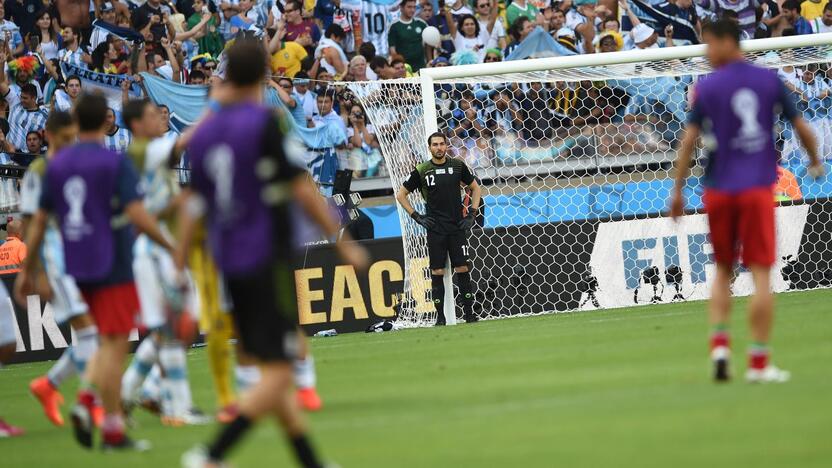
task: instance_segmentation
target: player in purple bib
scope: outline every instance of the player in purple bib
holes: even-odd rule
[[[707,45],[707,56],[715,71],[698,82],[693,94],[693,106],[679,151],[671,210],[674,220],[684,213],[683,185],[688,173],[696,140],[701,135],[708,155],[703,182],[705,189],[703,199],[708,219],[716,269],[709,307],[710,322],[713,327],[710,342],[715,381],[729,380],[729,339],[727,327],[731,308],[731,284],[735,264],[740,256],[753,275],[755,293],[750,305],[750,324],[752,340],[746,379],[751,382],[783,382],[789,380],[789,373],[769,364],[768,343],[772,328],[773,300],[770,288],[770,271],[775,261],[774,185],[776,181],[779,155],[775,147],[775,124],[779,113],[791,123],[806,149],[810,159],[809,173],[814,177],[822,176],[824,169],[817,156],[815,138],[809,126],[799,114],[785,86],[773,71],[755,66],[745,61],[739,46],[740,30],[735,22],[722,19],[703,27],[703,37]]]
[[[103,146],[107,107],[106,99],[100,95],[83,95],[76,103],[73,114],[79,128],[78,143],[58,151],[46,170],[39,209],[32,219],[27,235],[27,244],[32,251],[39,250],[48,214],[55,213],[62,236],[67,273],[75,279],[99,330],[100,345],[87,369],[86,381],[99,391],[105,412],[102,428],[102,446],[106,449],[145,449],[148,444],[132,442],[126,435],[120,404],[120,389],[121,375],[128,350],[128,335],[134,327],[138,303],[131,269],[133,235],[130,229],[131,224],[170,250],[171,246],[162,235],[152,217],[145,211],[138,190],[138,178],[132,165],[123,155],[112,152]],[[92,410],[97,398],[92,389],[82,387],[79,391],[77,404],[71,414],[76,437],[86,449],[92,446]],[[16,299],[23,304],[26,295],[32,291],[32,269],[38,256],[32,255],[25,260],[23,270],[16,280]]]
[[[258,364],[262,378],[239,401],[239,416],[223,428],[207,450],[196,448],[183,455],[183,465],[189,467],[219,466],[232,445],[236,444],[259,417],[276,415],[292,444],[300,465],[306,467],[322,466],[306,435],[305,423],[295,403],[292,388],[292,360],[300,354],[304,341],[298,334],[296,296],[291,258],[299,220],[292,216],[292,206],[299,205],[331,237],[338,228],[301,165],[299,154],[286,136],[286,127],[275,112],[261,105],[262,82],[267,64],[260,42],[239,39],[226,52],[227,60],[224,107],[203,121],[193,135],[187,150],[191,160],[193,189],[184,193],[186,200],[180,218],[180,247],[175,258],[177,265],[183,267],[196,219],[205,216],[211,250],[222,273],[233,304],[233,316],[242,350]],[[353,266],[366,266],[366,255],[352,243],[338,242],[338,250]]]

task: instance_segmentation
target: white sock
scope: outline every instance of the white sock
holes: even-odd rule
[[[162,379],[160,365],[154,365],[142,384],[139,394],[139,400],[148,400],[163,403],[161,383]]]
[[[260,379],[260,371],[258,367],[254,365],[248,365],[244,366],[238,364],[235,368],[235,375],[237,390],[240,395],[258,383]]]
[[[77,342],[73,345],[74,349],[72,356],[76,367],[79,373],[84,373],[88,362],[93,358],[98,347],[98,331],[96,326],[92,325],[76,331],[75,336]]]
[[[192,405],[190,389],[187,378],[186,354],[183,345],[179,343],[171,343],[163,346],[160,351],[159,356],[160,364],[164,371],[164,375],[162,379],[162,385],[163,401],[168,400],[169,408],[168,416],[183,417],[190,410]]]
[[[134,400],[139,389],[147,378],[158,358],[158,353],[157,346],[152,337],[148,337],[141,342],[136,351],[133,360],[123,376],[121,392],[123,401],[130,401]]]
[[[293,362],[295,383],[297,387],[301,389],[310,388],[315,388],[316,384],[316,373],[313,355],[308,354],[305,359],[297,359]]]
[[[65,350],[60,357],[47,373],[47,377],[54,389],[56,389],[68,378],[76,374],[77,373],[77,369],[74,363],[73,355],[74,349],[73,345],[65,349]]]

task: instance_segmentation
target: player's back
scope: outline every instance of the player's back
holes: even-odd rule
[[[247,272],[272,258],[277,248],[274,241],[287,226],[289,220],[284,220],[280,226],[273,222],[274,207],[289,200],[290,190],[284,183],[299,173],[285,158],[281,128],[273,111],[263,106],[250,103],[241,103],[225,107],[202,123],[192,138],[188,148],[192,167],[192,186],[205,200],[209,208],[209,239],[220,267],[227,272]]]
[[[709,153],[705,177],[705,185],[718,190],[737,192],[756,187],[769,186],[775,182],[777,164],[779,157],[775,148],[774,133],[775,120],[789,98],[783,84],[774,72],[750,64],[744,61],[737,61],[722,67],[698,83],[694,95],[692,121],[700,124],[704,136],[705,148]]]
[[[49,193],[48,201],[49,209],[55,210],[63,239],[67,271],[80,282],[120,282],[132,279],[130,247],[132,240],[128,223],[119,216],[125,205],[137,196],[135,174],[131,164],[123,155],[109,150],[98,143],[81,142],[63,149],[57,153],[47,166],[44,190]]]

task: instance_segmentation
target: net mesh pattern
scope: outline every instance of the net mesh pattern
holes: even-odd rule
[[[469,256],[475,293],[474,311],[482,319],[707,298],[713,262],[706,221],[702,211],[702,178],[705,153],[698,148],[695,167],[685,189],[689,214],[677,225],[664,216],[672,184],[672,165],[684,128],[692,84],[711,69],[704,57],[686,58],[435,81],[433,89],[438,128],[449,136],[451,152],[471,166],[483,188],[483,210],[469,237]],[[832,182],[808,178],[805,167],[806,157],[789,122],[777,121],[777,146],[782,158],[782,175],[777,185],[778,261],[773,274],[773,288],[778,291],[824,286],[832,282],[828,253],[827,197],[832,193]],[[415,79],[384,82],[346,84],[359,100],[376,130],[394,190],[400,188],[417,163],[428,159],[421,81]],[[754,52],[746,57],[754,63],[778,71],[819,140],[821,158],[832,160],[832,46]],[[397,321],[406,326],[428,326],[436,320],[431,291],[425,230],[399,209],[407,272]],[[751,293],[751,275],[740,269],[734,284],[735,295]],[[408,196],[414,207],[424,214],[424,202],[419,191]],[[457,316],[463,316],[459,299],[455,301]]]

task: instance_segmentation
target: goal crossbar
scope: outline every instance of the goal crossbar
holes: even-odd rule
[[[419,71],[420,76],[436,82],[475,77],[576,68],[680,59],[687,59],[704,56],[706,46],[702,44],[673,47],[632,50],[608,53],[550,57],[512,61],[495,62],[466,65],[430,68],[424,68]],[[740,43],[742,51],[748,53],[806,47],[825,46],[832,45],[832,33],[814,34],[749,40]]]

